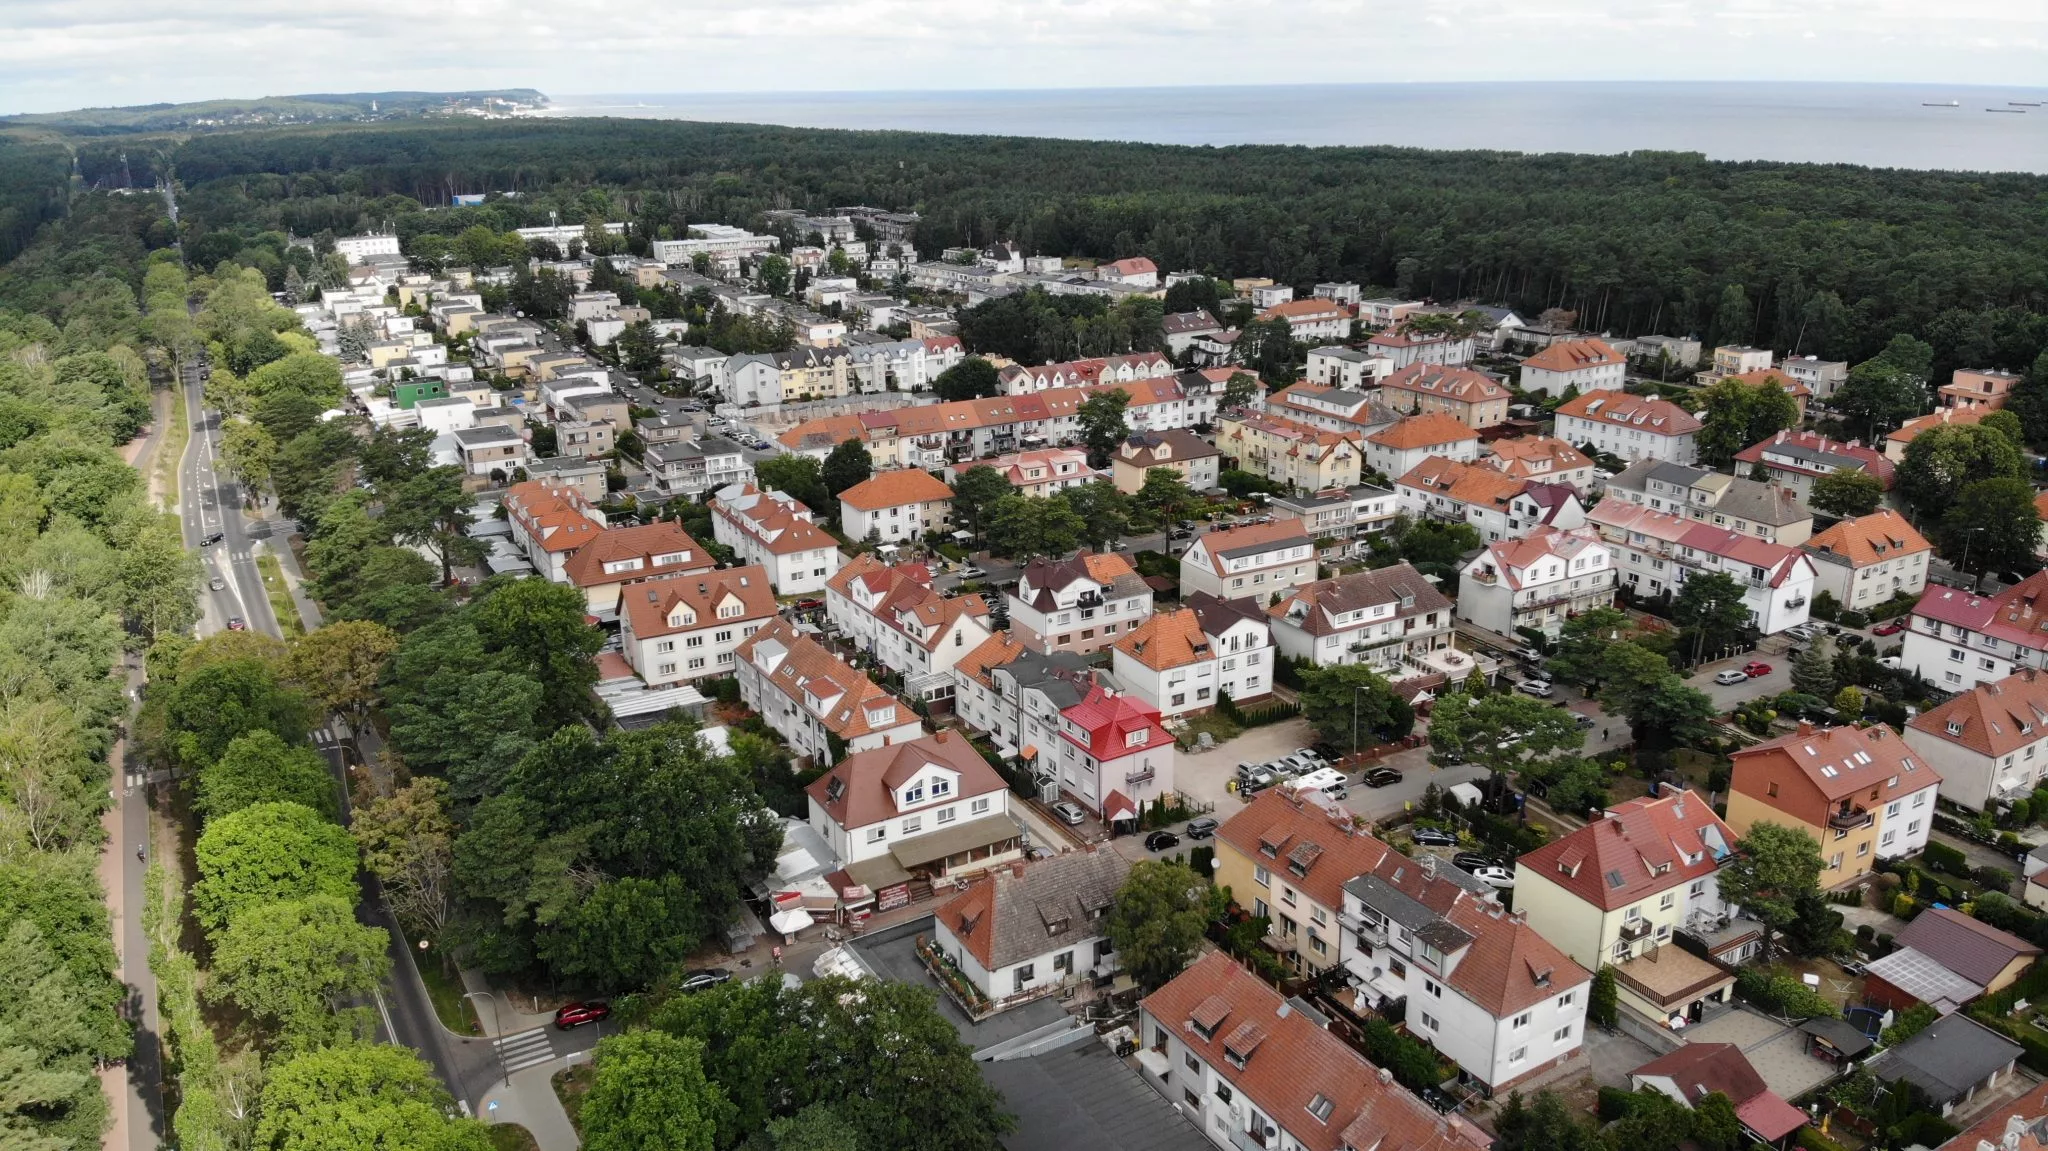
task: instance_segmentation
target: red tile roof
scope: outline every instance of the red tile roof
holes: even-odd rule
[[[921,469],[905,468],[880,472],[869,479],[840,493],[840,501],[860,510],[871,511],[931,502],[947,501],[952,498],[952,491],[946,484]]]
[[[581,547],[564,565],[564,573],[571,584],[583,588],[613,583],[635,582],[715,568],[715,560],[675,521],[659,521],[643,525],[605,528],[594,540]],[[638,567],[609,572],[604,567],[638,559]],[[677,556],[668,563],[655,563],[658,556]]]
[[[639,640],[703,629],[722,624],[736,624],[775,617],[778,608],[764,567],[753,565],[665,579],[623,590],[619,603],[633,637]],[[729,598],[739,600],[743,614],[721,620],[717,615],[718,606]],[[687,608],[691,622],[670,625],[670,615],[680,605]]]
[[[1639,397],[1612,391],[1597,391],[1584,394],[1559,406],[1554,414],[1621,426],[1660,436],[1680,436],[1695,433],[1703,427],[1701,421],[1676,403],[1652,397]]]
[[[1886,508],[1871,514],[1841,522],[1809,540],[1803,547],[1808,552],[1841,556],[1858,568],[1930,550],[1932,545],[1896,511]]]
[[[910,705],[892,695],[787,620],[778,618],[738,646],[734,654],[739,661],[754,663],[757,651],[781,649],[781,657],[772,671],[764,673],[768,682],[834,735],[849,740],[919,722]]]
[[[1794,770],[1806,776],[1818,792],[1833,802],[1874,788],[1881,793],[1875,804],[1938,785],[1943,777],[1887,726],[1814,728],[1804,723],[1798,732],[1732,752],[1734,774],[1739,778],[1755,772],[1774,773]]]
[[[1715,872],[1738,838],[1697,793],[1687,790],[1661,796],[1638,798],[1608,809],[1604,817],[1519,858],[1517,875],[1538,875],[1597,907],[1614,911]]]
[[[1411,394],[1441,396],[1458,402],[1473,403],[1510,399],[1511,393],[1502,384],[1481,373],[1467,368],[1427,364],[1414,364],[1391,375],[1380,384],[1382,388]]]
[[[1596,337],[1580,340],[1560,341],[1523,360],[1522,367],[1562,372],[1623,363],[1625,359],[1612,346]]]
[[[1063,725],[1060,734],[1071,743],[1085,750],[1098,761],[1109,762],[1146,750],[1171,745],[1173,740],[1160,723],[1160,712],[1138,697],[1111,692],[1099,685],[1092,686],[1082,701],[1062,710],[1061,716],[1089,734],[1086,740],[1079,738]]]
[[[1445,446],[1479,438],[1477,432],[1455,418],[1441,412],[1430,412],[1408,417],[1368,437],[1368,442],[1394,450],[1405,450],[1422,447]]]
[[[891,783],[903,781],[930,763],[959,774],[953,798],[961,800],[1005,790],[1005,782],[960,733],[944,731],[905,743],[854,753],[805,788],[808,796],[840,826],[849,829],[867,826],[898,814]]]
[[[2027,667],[1994,683],[1980,685],[1910,719],[1907,726],[1985,756],[1998,757],[2016,753],[2022,747],[2040,741],[2048,727],[2048,674]]]
[[[1774,467],[1815,476],[1828,474],[1827,466],[1784,454],[1787,449],[1804,449],[1799,454],[1817,453],[1838,460],[1832,470],[1863,470],[1881,481],[1887,489],[1891,487],[1895,476],[1895,465],[1879,450],[1855,440],[1845,442],[1813,432],[1802,431],[1781,431],[1771,438],[1744,449],[1736,454],[1736,460],[1743,464],[1765,463],[1765,467]],[[1769,461],[1763,459],[1767,453],[1780,457]]]

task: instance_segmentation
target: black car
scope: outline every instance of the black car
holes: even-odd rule
[[[696,992],[730,981],[733,977],[731,971],[721,968],[711,968],[688,971],[680,983],[680,990],[687,992]]]
[[[1417,828],[1412,831],[1412,839],[1417,845],[1432,846],[1457,846],[1457,837],[1452,833],[1433,828]]]
[[[1200,839],[1213,837],[1220,825],[1218,820],[1210,817],[1202,817],[1189,822],[1184,830],[1184,835],[1190,839]]]
[[[1459,852],[1453,858],[1452,862],[1457,868],[1470,872],[1483,867],[1498,866],[1497,861],[1483,854],[1475,852]]]
[[[1164,851],[1177,846],[1180,841],[1179,836],[1167,831],[1161,830],[1150,833],[1144,840],[1144,845],[1147,850],[1155,852]]]
[[[1377,788],[1392,785],[1400,782],[1403,777],[1401,772],[1395,769],[1387,767],[1381,767],[1370,770],[1362,776],[1361,781],[1366,787]]]
[[[210,546],[221,543],[224,539],[224,533],[219,532],[215,532],[204,536],[200,542],[202,546]]]

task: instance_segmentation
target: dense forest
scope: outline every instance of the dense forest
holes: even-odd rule
[[[1336,278],[1434,298],[1474,297],[1510,303],[1529,314],[1561,306],[1599,330],[1694,332],[1713,342],[1751,342],[1852,360],[1872,355],[1897,331],[1915,331],[1964,360],[2026,366],[2044,341],[2036,311],[2048,306],[2048,178],[1813,165],[1709,162],[1693,154],[1534,155],[1371,148],[1191,147],[642,121],[552,120],[503,123],[320,127],[204,136],[181,145],[174,157],[198,228],[344,232],[371,225],[452,235],[474,222],[503,227],[548,219],[627,218],[650,236],[699,220],[754,224],[764,209],[862,204],[921,211],[920,251],[1013,238],[1029,251],[1079,256],[1149,255],[1164,268],[1271,277],[1300,285]],[[519,192],[478,209],[422,211],[458,193]]]

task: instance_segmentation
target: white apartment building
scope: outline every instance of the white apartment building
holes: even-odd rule
[[[906,679],[906,692],[928,701],[951,697],[954,687],[951,668],[989,637],[987,605],[979,595],[946,597],[933,590],[929,570],[919,563],[888,567],[871,554],[857,556],[827,581],[826,596],[828,618],[840,633]]]
[[[1904,733],[1905,743],[1940,773],[1939,796],[1976,811],[1993,811],[1998,805],[2029,796],[2048,773],[2048,676],[2033,668],[2025,668],[2002,679],[1981,683],[1908,721]]]
[[[1592,392],[1620,392],[1625,382],[1626,359],[1604,340],[1589,338],[1556,342],[1522,361],[1520,382],[1523,391],[1562,396],[1568,389],[1575,388],[1582,395]]]
[[[1154,614],[1115,644],[1112,659],[1113,675],[1130,692],[1167,718],[1212,707],[1223,694],[1238,702],[1271,694],[1274,657],[1271,630],[1264,611],[1249,600],[1228,601],[1203,593],[1195,593],[1185,606]]]
[[[687,238],[679,240],[654,240],[651,245],[651,253],[654,259],[671,266],[690,264],[696,255],[703,254],[717,261],[729,262],[774,251],[780,245],[776,237],[752,234],[740,228],[717,224],[695,224],[686,228]]]
[[[1704,425],[1693,415],[1669,400],[1602,391],[1584,394],[1560,406],[1555,413],[1555,436],[1575,446],[1591,445],[1595,450],[1629,461],[1648,459],[1690,466],[1699,459],[1695,436]]]
[[[1364,438],[1365,462],[1371,470],[1391,479],[1403,476],[1433,456],[1459,462],[1473,462],[1479,458],[1480,441],[1478,433],[1459,420],[1440,412],[1430,412],[1407,417]]]
[[[1457,337],[1442,333],[1424,333],[1387,330],[1373,335],[1366,343],[1367,352],[1389,361],[1394,372],[1419,364],[1446,367],[1460,367],[1471,362],[1475,349],[1475,342],[1471,336]]]
[[[1798,546],[1810,539],[1813,517],[1794,493],[1782,486],[1688,466],[1641,459],[1603,484],[1609,500],[1631,503],[1786,546]]]
[[[950,524],[951,488],[922,469],[909,468],[885,471],[840,493],[841,523],[848,539],[890,543],[921,540],[931,532],[946,530]]]
[[[811,509],[781,491],[762,492],[749,483],[722,487],[711,503],[715,541],[732,549],[742,562],[764,567],[778,596],[812,595],[823,591],[829,578],[845,564],[834,538],[815,525]]]
[[[650,686],[664,687],[704,678],[734,674],[737,647],[777,616],[777,606],[764,569],[748,565],[638,584],[623,589],[619,598],[622,652],[631,668]]]
[[[1812,596],[1816,593],[1817,572],[1812,559],[1797,549],[1615,500],[1608,500],[1595,507],[1587,518],[1612,550],[1621,582],[1642,595],[1676,594],[1690,575],[1699,570],[1729,574],[1743,589],[1754,626],[1766,636],[1808,622]]]
[[[1816,399],[1824,402],[1831,398],[1847,380],[1849,364],[1845,361],[1826,361],[1814,356],[1788,356],[1778,365],[1778,370],[1794,382],[1805,385]]]
[[[396,234],[384,234],[370,233],[336,238],[334,242],[335,251],[353,264],[373,255],[387,255],[396,256],[401,254],[400,239]]]
[[[1325,346],[1309,350],[1303,379],[1310,383],[1343,390],[1358,391],[1372,387],[1396,370],[1395,362],[1389,357],[1342,346]]]
[[[1609,552],[1596,531],[1585,527],[1568,532],[1541,527],[1523,539],[1492,543],[1462,568],[1456,611],[1458,617],[1502,636],[1515,636],[1520,628],[1533,629],[1555,639],[1568,617],[1593,608],[1612,606],[1617,573]]]
[[[1008,786],[961,734],[941,730],[928,737],[852,754],[807,787],[809,823],[843,862],[850,878],[880,894],[909,882],[916,873],[931,876],[975,874],[1019,857],[1022,833],[1008,806]]]
[[[1902,651],[1902,667],[1947,691],[1958,692],[2003,679],[2024,668],[2048,668],[2048,586],[2048,571],[2043,571],[1990,597],[1942,586],[1929,586],[1912,612]]]
[[[1269,614],[1275,644],[1283,655],[1322,666],[1359,663],[1391,674],[1413,671],[1415,660],[1451,647],[1454,624],[1451,600],[1406,562],[1389,567],[1320,580],[1296,590]]]
[[[1106,919],[1131,864],[1105,846],[992,869],[934,912],[934,944],[998,1011],[1112,975],[1121,966],[1106,933]]]
[[[1028,563],[1006,600],[1011,633],[1033,651],[1089,654],[1114,645],[1153,613],[1154,597],[1151,589],[1123,557],[1113,554],[1094,554],[1084,551],[1071,558],[1059,560],[1036,556]]]
[[[1841,522],[1805,543],[1802,548],[1816,564],[1818,590],[1830,593],[1842,607],[1864,611],[1902,595],[1920,596],[1926,586],[1933,547],[1898,512],[1883,508],[1869,515]]]
[[[1398,479],[1395,487],[1400,510],[1407,515],[1471,525],[1485,542],[1520,538],[1543,526],[1569,530],[1585,523],[1584,504],[1569,486],[1515,478],[1478,463],[1464,463],[1433,456]]]
[[[873,683],[864,673],[852,668],[788,620],[775,619],[738,646],[736,669],[742,699],[797,752],[818,766],[835,763],[846,754],[912,741],[926,734],[921,720],[910,706]]]
[[[1313,542],[1297,521],[1278,521],[1203,534],[1197,537],[1180,558],[1180,581],[1183,594],[1205,592],[1225,598],[1255,597],[1263,600],[1314,580],[1319,572]]]
[[[1142,810],[1175,791],[1176,746],[1173,737],[1161,725],[1159,712],[1141,699],[1097,684],[1091,685],[1081,700],[1061,709],[1058,737],[1044,747],[1037,768],[1055,772],[1059,791],[1098,816],[1106,824],[1135,831]]]

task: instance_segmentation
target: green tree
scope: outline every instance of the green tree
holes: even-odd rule
[[[1498,1119],[1495,1151],[1604,1151],[1607,1145],[1590,1122],[1571,1111],[1562,1098],[1552,1090],[1539,1091],[1526,1106],[1518,1092],[1511,1094]]]
[[[1740,643],[1752,624],[1752,614],[1745,601],[1744,590],[1732,576],[1718,572],[1695,573],[1686,580],[1672,606],[1672,619],[1694,634],[1696,652],[1708,658]]]
[[[1219,400],[1218,411],[1245,407],[1257,398],[1261,390],[1260,382],[1254,374],[1243,371],[1234,371],[1226,381],[1223,393]]]
[[[766,1127],[772,1151],[865,1151],[867,1145],[857,1128],[846,1120],[829,1103],[815,1103],[789,1117],[773,1120]]]
[[[317,894],[303,899],[253,905],[238,913],[215,940],[209,997],[234,1003],[265,1026],[279,1045],[290,1049],[323,1045],[352,1034],[366,1033],[371,1022],[366,1010],[344,1008],[349,997],[369,995],[390,972],[387,932],[357,923],[351,900]]]
[[[1845,518],[1865,516],[1875,511],[1883,498],[1884,488],[1881,480],[1863,471],[1840,470],[1828,474],[1815,481],[1809,499],[1810,506],[1815,510]]]
[[[211,932],[219,932],[244,910],[265,904],[326,894],[353,904],[356,894],[357,850],[347,832],[312,809],[296,803],[274,802],[253,805],[212,820],[198,839],[194,854],[199,877],[193,888],[194,916]]]
[[[953,485],[952,512],[954,523],[973,532],[978,542],[985,534],[991,509],[997,501],[1014,493],[1014,489],[1005,476],[987,464],[977,464],[959,473]]]
[[[1610,607],[1593,607],[1567,620],[1562,627],[1556,650],[1549,659],[1548,670],[1558,680],[1586,685],[1595,692],[1606,676],[1605,663],[1608,650],[1625,636],[1630,625],[1626,613]]]
[[[2014,445],[2015,449],[2024,454],[2029,443],[2022,420],[2011,408],[2009,399],[2007,408],[1986,413],[1978,422],[1979,426],[1990,428],[1998,432]]]
[[[456,1151],[491,1151],[493,1143],[481,1122],[453,1117],[454,1103],[423,1059],[408,1047],[385,1045],[349,1044],[304,1051],[271,1068],[259,1099],[252,1146],[269,1151]]]
[[[506,670],[529,677],[541,686],[541,706],[536,722],[543,728],[572,722],[588,714],[594,706],[591,691],[597,681],[596,656],[603,643],[603,634],[586,620],[587,603],[581,591],[569,585],[528,579],[497,583],[475,602],[467,614],[484,648]]]
[[[1477,701],[1459,691],[1439,697],[1431,714],[1430,735],[1433,762],[1471,762],[1506,777],[1525,770],[1541,774],[1554,762],[1560,763],[1585,744],[1585,735],[1571,712],[1519,694],[1491,695]]]
[[[1131,396],[1120,389],[1110,388],[1096,393],[1082,402],[1076,414],[1083,442],[1088,449],[1092,467],[1106,467],[1119,446],[1131,436],[1126,414]]]
[[[822,472],[822,462],[814,457],[796,454],[786,454],[759,461],[755,466],[756,482],[764,490],[781,491],[822,515],[830,516],[836,509],[828,506],[829,498]]]
[[[1795,660],[1790,674],[1795,691],[1822,699],[1831,698],[1837,686],[1832,645],[1826,640],[1817,637]]]
[[[1730,283],[1724,287],[1713,319],[1713,345],[1747,345],[1754,336],[1755,309],[1742,283]]]
[[[1603,963],[1594,974],[1588,1002],[1588,1022],[1611,1030],[1618,1022],[1618,991],[1615,974],[1611,965]]]
[[[336,781],[325,758],[307,744],[287,744],[272,731],[259,729],[242,734],[229,743],[219,759],[199,770],[193,807],[208,821],[259,803],[292,802],[331,817],[336,805]]]
[[[872,457],[863,443],[857,439],[848,439],[834,448],[821,466],[821,477],[828,501],[833,504],[832,512],[836,516],[836,500],[841,493],[871,478],[874,473]]]
[[[459,466],[430,467],[395,485],[379,489],[384,499],[383,523],[396,541],[427,546],[440,559],[443,583],[451,581],[455,564],[480,562],[484,550],[467,532],[472,525],[475,497],[465,490],[465,474]]]
[[[1909,444],[1897,472],[1896,485],[1901,498],[1916,515],[1931,520],[1944,516],[1968,486],[1981,480],[2025,477],[2024,463],[2010,441],[1993,429],[1949,424],[1926,428]]]
[[[1798,423],[1797,405],[1775,376],[1753,383],[1730,377],[1717,382],[1694,397],[1704,414],[1703,426],[1696,436],[1703,463],[1715,467],[1729,467],[1738,452]]]
[[[1964,486],[1942,518],[1936,533],[1943,556],[1958,564],[1967,557],[1974,572],[2005,571],[2028,568],[2043,539],[2041,520],[2034,501],[2036,493],[2028,480],[2005,477],[1977,481]]]
[[[791,266],[788,260],[780,255],[770,254],[763,258],[757,270],[757,276],[764,288],[771,294],[777,296],[785,296],[788,292],[791,279]]]
[[[933,390],[940,401],[955,401],[994,397],[1000,395],[999,371],[987,360],[979,356],[969,356],[939,374],[933,381]]]
[[[1133,498],[1134,508],[1149,524],[1162,527],[1180,519],[1198,502],[1198,497],[1188,484],[1182,472],[1172,467],[1153,467],[1147,469],[1143,484]]]
[[[1012,494],[998,499],[988,510],[990,548],[1000,554],[1014,556],[1061,556],[1076,550],[1088,525],[1065,500],[1041,499]]]
[[[1133,498],[1118,490],[1110,480],[1097,480],[1086,484],[1073,486],[1057,493],[1052,498],[1063,501],[1083,522],[1084,543],[1098,550],[1106,550],[1132,528]]]
[[[607,1037],[600,1041],[594,1056],[595,1079],[581,1109],[580,1124],[584,1145],[594,1151],[713,1151],[719,1113],[731,1106],[721,1089],[705,1077],[701,1059],[703,1044],[693,1039],[681,1038],[657,1029]]]
[[[271,731],[289,745],[303,741],[308,729],[309,710],[303,697],[281,683],[273,668],[254,659],[233,659],[207,665],[180,676],[170,691],[164,713],[170,749],[179,766],[197,771],[216,761],[234,739],[251,731]]]
[[[1802,893],[1816,891],[1823,864],[1819,846],[1806,831],[1770,822],[1758,822],[1736,843],[1734,855],[1721,867],[1719,881],[1723,899],[1741,907],[1764,925],[1762,962],[1770,963],[1776,933],[1792,923],[1797,913],[1797,901]]]
[[[379,679],[400,644],[398,634],[380,624],[367,621],[338,621],[294,639],[286,666],[287,675],[322,711],[342,713],[356,726],[362,725],[376,697]]]
[[[2024,440],[2030,444],[2048,443],[2048,348],[2044,348],[2034,360],[2023,378],[2010,395],[2005,410],[2013,413],[2021,422]]]
[[[497,790],[500,779],[530,752],[541,731],[537,721],[543,688],[532,676],[493,670],[465,674],[454,672],[428,677],[418,690],[393,691],[388,706],[391,739],[412,768],[443,773],[456,800],[469,804]],[[425,663],[437,652],[478,651],[476,647],[455,642],[445,646],[428,641],[448,638],[430,631],[419,633],[423,640],[407,653],[406,664]]]
[[[438,938],[446,921],[451,891],[455,826],[449,812],[449,787],[444,781],[431,777],[416,777],[408,784],[355,809],[349,828],[361,851],[364,865],[379,879],[386,901],[405,929],[419,938]]]
[[[261,495],[269,486],[278,450],[277,442],[263,425],[238,419],[228,421],[224,427],[220,451],[223,463],[241,484],[252,492]]]
[[[1207,924],[1207,881],[1182,864],[1143,859],[1133,865],[1118,893],[1104,929],[1127,971],[1146,988],[1158,988],[1179,974],[1200,950]]]
[[[1387,680],[1365,665],[1347,664],[1306,671],[1300,698],[1303,716],[1315,727],[1323,742],[1356,750],[1403,738],[1413,729],[1414,713],[1407,701],[1393,691]]]

